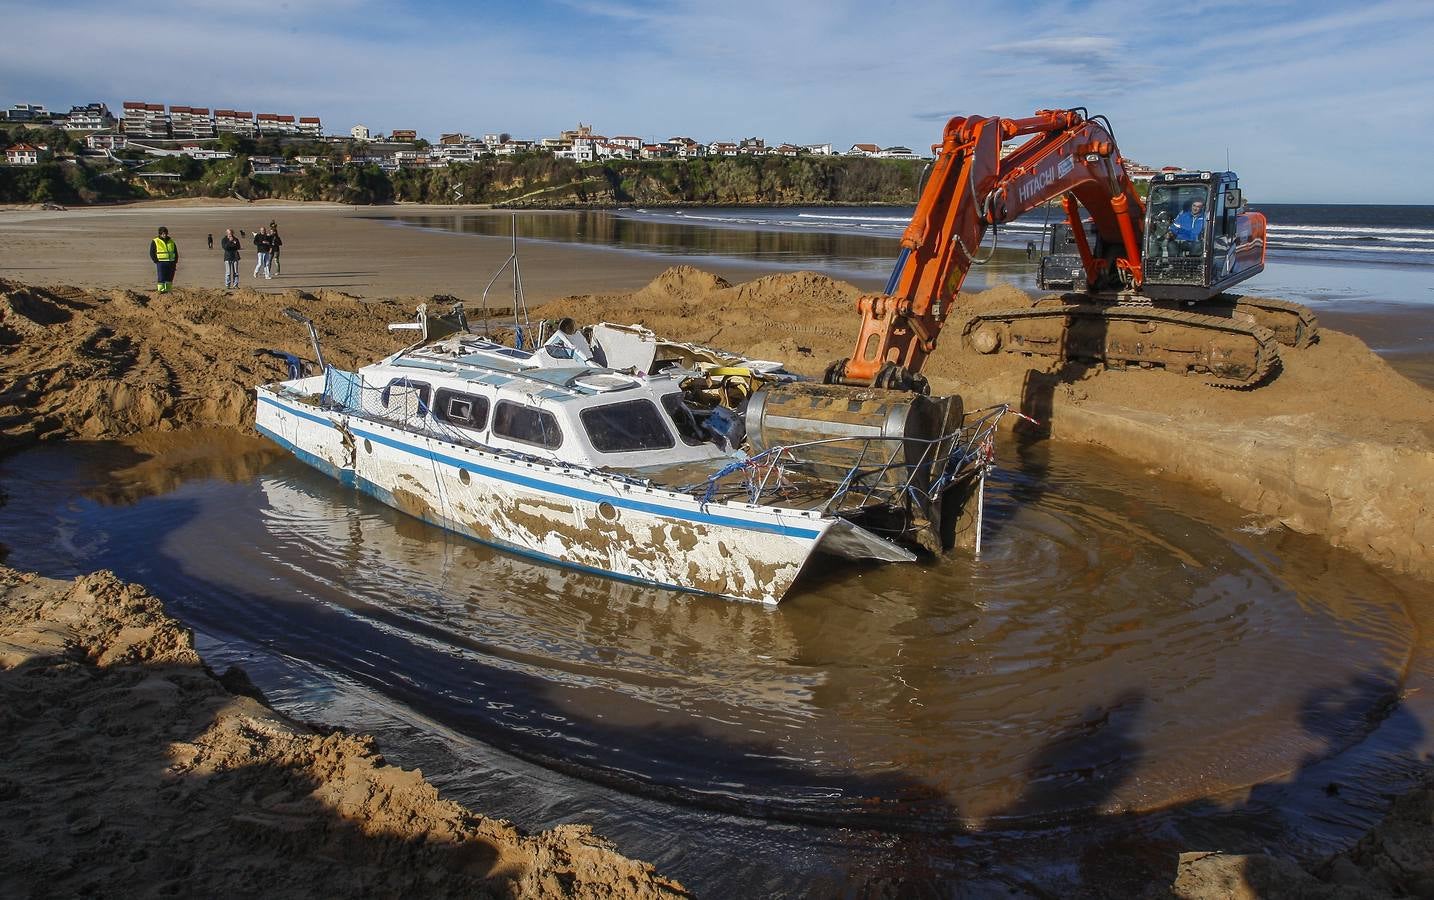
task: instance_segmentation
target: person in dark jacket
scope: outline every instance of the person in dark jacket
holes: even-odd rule
[[[239,265],[241,243],[232,229],[227,229],[220,243],[224,255],[225,275],[225,289],[239,287]]]
[[[177,269],[178,256],[177,245],[170,237],[167,227],[161,226],[157,232],[157,236],[151,240],[149,247],[149,256],[156,266],[157,293],[170,292]]]
[[[277,224],[272,221],[269,226],[269,231],[271,247],[270,252],[270,270],[273,275],[280,275],[280,249],[283,243],[278,231]]]
[[[261,272],[266,280],[272,277],[270,270],[270,255],[272,244],[267,228],[262,228],[253,235],[253,240],[257,256],[254,278],[258,278]]]

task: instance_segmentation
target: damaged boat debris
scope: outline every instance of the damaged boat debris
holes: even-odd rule
[[[256,428],[306,463],[411,515],[486,544],[567,566],[642,583],[765,603],[781,601],[813,554],[904,563],[957,545],[979,550],[982,496],[1002,406],[967,413],[959,400],[803,383],[775,362],[754,360],[700,345],[666,341],[639,326],[595,325],[585,335],[560,332],[534,349],[509,346],[470,330],[460,303],[446,316],[431,316],[421,305],[417,322],[394,327],[421,330],[419,342],[353,373],[334,368],[257,388]]]

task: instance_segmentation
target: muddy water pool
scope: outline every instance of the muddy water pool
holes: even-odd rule
[[[821,560],[777,609],[627,585],[506,555],[427,526],[346,489],[256,440],[221,432],[35,449],[0,462],[0,539],[9,565],[59,577],[106,567],[147,586],[198,632],[201,650],[215,668],[241,664],[276,706],[298,718],[375,732],[390,762],[419,767],[450,796],[533,829],[581,821],[704,894],[738,885],[763,894],[820,895],[873,876],[1012,886],[1109,879],[1102,867],[1140,868],[1175,853],[1113,852],[1110,847],[1223,848],[1313,855],[1328,852],[1377,819],[1430,751],[1428,584],[1390,574],[1098,451],[1008,441],[991,487],[985,552],[908,566],[859,567]]]

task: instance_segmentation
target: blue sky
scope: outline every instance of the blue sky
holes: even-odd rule
[[[7,39],[0,60],[0,102],[75,103],[131,100],[321,116],[329,132],[345,132],[358,121],[379,132],[411,126],[430,138],[445,130],[542,138],[585,121],[602,133],[721,140],[757,135],[773,142],[930,146],[949,115],[1027,115],[1036,108],[1082,106],[1110,117],[1124,156],[1151,164],[1224,169],[1227,153],[1251,201],[1434,203],[1434,0],[1376,0],[1361,3],[1198,0],[1160,5],[1114,0],[1088,2],[950,2],[539,0],[517,3],[384,3],[355,0],[252,3],[212,0],[173,4],[0,1]]]

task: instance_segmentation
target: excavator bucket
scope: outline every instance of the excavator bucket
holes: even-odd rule
[[[764,388],[752,396],[745,410],[746,434],[754,454],[782,447],[793,470],[842,487],[833,497],[831,511],[868,525],[880,533],[898,533],[935,553],[949,548],[953,526],[942,515],[943,497],[959,484],[968,487],[954,465],[960,459],[963,406],[959,396],[933,397],[900,391],[798,382]]]

